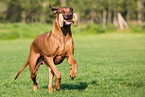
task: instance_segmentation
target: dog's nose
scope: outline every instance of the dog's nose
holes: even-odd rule
[[[71,14],[67,14],[67,17],[73,16]]]

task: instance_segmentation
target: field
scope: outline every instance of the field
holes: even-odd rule
[[[74,35],[75,52],[74,56],[77,61],[78,65],[77,77],[73,80],[69,80],[69,72],[71,67],[66,60],[60,65],[57,66],[57,67],[61,74],[62,78],[61,88],[58,93],[54,88],[54,93],[49,95],[48,90],[48,68],[44,65],[40,66],[37,77],[38,86],[38,90],[35,92],[33,92],[32,83],[30,76],[30,72],[28,67],[23,71],[17,80],[14,80],[14,78],[17,73],[24,64],[27,59],[29,52],[29,48],[31,43],[34,39],[24,39],[4,40],[0,40],[0,97],[16,97],[20,96],[27,97],[43,97],[47,96],[56,97],[112,97],[145,97],[145,34],[119,34],[115,34],[110,34],[88,35]],[[55,78],[54,76],[53,85],[53,89],[55,82]]]

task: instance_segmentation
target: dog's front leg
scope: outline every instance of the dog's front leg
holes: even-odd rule
[[[76,75],[77,71],[77,63],[74,58],[72,53],[71,55],[67,56],[68,63],[71,65],[72,65],[69,76],[71,78],[69,79],[74,79]]]
[[[55,75],[56,79],[55,87],[57,91],[59,91],[61,82],[61,77],[60,73],[56,67],[53,60],[53,57],[46,57],[45,55],[45,58],[50,67],[53,71]]]

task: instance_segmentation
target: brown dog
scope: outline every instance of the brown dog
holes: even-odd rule
[[[29,66],[31,74],[31,78],[33,82],[33,90],[36,91],[37,89],[37,84],[36,79],[37,71],[40,65],[44,63],[48,68],[49,70],[49,92],[52,93],[53,93],[52,84],[53,77],[55,74],[56,80],[55,87],[58,92],[60,88],[61,78],[60,72],[58,70],[55,65],[58,64],[60,64],[65,58],[66,57],[68,61],[69,64],[72,65],[69,76],[70,76],[70,79],[74,79],[76,75],[77,69],[77,64],[73,56],[74,50],[74,46],[71,32],[70,25],[71,27],[71,22],[74,22],[74,26],[77,26],[77,17],[75,13],[73,13],[73,8],[71,7],[64,7],[60,8],[54,7],[50,7],[50,4],[49,6],[51,10],[52,10],[55,15],[56,13],[56,18],[54,22],[54,26],[52,30],[48,33],[39,35],[33,42],[31,45],[30,49],[30,53],[27,61],[18,73],[15,78],[16,79],[26,66],[29,64]]]

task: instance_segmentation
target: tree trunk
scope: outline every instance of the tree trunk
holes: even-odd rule
[[[145,19],[145,12],[144,8],[145,4],[145,1],[143,1],[142,4],[142,21],[144,21]]]
[[[95,11],[93,9],[90,14],[91,19],[90,20],[91,23],[94,23],[95,13]]]
[[[31,23],[34,23],[35,21],[35,16],[33,14],[31,21]]]
[[[103,12],[103,29],[106,29],[106,9],[104,9]]]
[[[120,30],[123,30],[124,29],[122,21],[121,14],[120,13],[116,14],[118,15],[118,21],[120,28]]]
[[[127,14],[126,17],[127,21],[130,21],[130,0],[127,0],[126,3]]]
[[[42,7],[43,12],[42,10],[42,15],[41,18],[42,16],[41,21],[42,23],[46,23],[46,1],[43,0],[42,5],[43,9]]]
[[[112,11],[110,9],[108,12],[108,22],[107,20],[108,24],[111,24],[112,18]]]
[[[60,0],[61,7],[65,7],[66,5],[66,0]]]
[[[24,9],[21,14],[22,16],[22,20],[21,21],[22,23],[26,23],[25,19],[26,21],[26,14]]]
[[[141,24],[142,20],[142,5],[141,0],[137,0],[138,13],[138,24]]]
[[[124,24],[127,30],[129,29],[129,28],[127,23],[121,15],[121,13],[116,14],[118,15],[118,21],[120,28],[120,30],[123,30],[124,29],[124,25],[123,27]]]
[[[115,10],[114,12],[113,19],[113,23],[116,28],[118,27],[117,16],[117,14]]]

